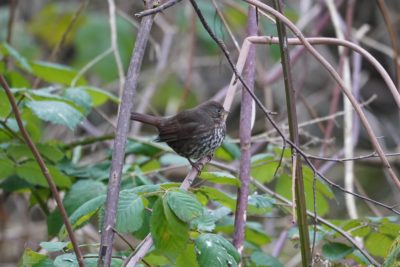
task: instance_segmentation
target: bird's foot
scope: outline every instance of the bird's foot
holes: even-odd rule
[[[190,159],[188,157],[188,160],[191,166],[195,169],[196,169],[199,174],[201,173],[201,169],[203,168],[203,164],[202,163],[198,161],[194,162]]]

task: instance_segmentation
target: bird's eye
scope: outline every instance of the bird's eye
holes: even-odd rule
[[[222,113],[222,109],[218,108],[220,109],[217,109],[218,114],[221,114]]]

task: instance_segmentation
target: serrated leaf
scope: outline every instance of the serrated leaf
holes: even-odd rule
[[[106,199],[106,195],[101,195],[88,201],[82,205],[77,209],[69,216],[70,222],[74,229],[78,228],[85,224],[103,205]],[[60,239],[63,239],[66,235],[66,233],[65,226],[63,226],[60,231],[59,233]]]
[[[136,231],[142,227],[144,216],[144,205],[141,197],[134,193],[129,190],[123,190],[120,192],[116,216],[116,229],[121,232],[132,232]]]
[[[185,248],[189,239],[188,226],[183,222],[176,217],[170,209],[168,205],[164,205],[162,199],[158,199],[154,205],[152,214],[150,220],[150,229],[154,242],[156,249],[164,254],[172,256],[176,256],[180,254]]]
[[[229,173],[223,172],[201,172],[200,176],[199,177],[204,180],[215,183],[220,184],[228,184],[233,185],[237,187],[240,187],[240,181],[234,176]]]
[[[10,113],[11,109],[11,107],[6,94],[5,93],[3,89],[1,90],[0,91],[0,99],[3,101],[0,101],[0,117],[5,117]]]
[[[37,163],[32,161],[28,161],[16,168],[17,175],[23,179],[31,184],[35,185],[39,185],[44,187],[48,187],[48,183],[43,174]],[[66,176],[55,167],[53,166],[47,166],[48,169],[56,185],[60,187],[70,187],[71,183],[70,178]]]
[[[73,130],[83,118],[83,115],[73,107],[63,102],[57,101],[29,101],[25,103],[40,119],[57,124],[60,124],[66,126],[70,129]]]
[[[78,73],[77,71],[65,65],[58,64],[54,63],[39,61],[30,61],[30,65],[32,69],[32,72],[35,76],[40,78],[45,81],[52,83],[58,83],[66,85],[70,85],[73,80]],[[76,81],[76,85],[82,85],[86,84],[85,78],[81,77]]]
[[[257,267],[283,267],[283,264],[279,262],[279,260],[278,259],[267,254],[261,251],[257,251],[253,253],[252,254],[250,258],[252,262],[254,262]]]
[[[336,261],[342,259],[348,255],[353,252],[354,248],[346,245],[342,243],[337,243],[329,242],[331,243],[324,244],[322,248],[322,252],[325,258],[332,261]]]
[[[178,218],[185,222],[189,222],[198,217],[202,214],[203,210],[202,206],[197,199],[186,191],[168,191],[165,197],[167,201],[169,206]]]
[[[200,231],[210,231],[214,230],[215,226],[215,223],[222,218],[231,213],[231,209],[224,207],[220,207],[215,210],[205,210],[201,216],[195,219],[191,222],[191,226],[198,229]]]
[[[266,195],[251,194],[248,198],[248,212],[251,214],[264,214],[270,210],[275,203],[275,199],[272,198]]]
[[[63,249],[67,247],[67,245],[71,242],[41,242],[40,245],[41,247],[49,252],[63,251]]]
[[[91,97],[86,91],[79,88],[69,88],[64,91],[64,95],[63,96],[67,99],[71,101],[80,108],[80,111],[84,114],[88,114],[91,109],[92,105],[92,99]]]
[[[221,236],[213,234],[201,234],[195,241],[196,250],[197,254],[197,259],[200,267],[207,267],[211,266],[216,267],[232,267],[237,266],[240,260],[240,255],[232,244]]]

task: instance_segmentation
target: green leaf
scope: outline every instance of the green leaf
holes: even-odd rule
[[[14,174],[15,172],[15,168],[14,164],[11,160],[6,157],[2,156],[0,156],[0,180],[4,179]]]
[[[5,54],[11,56],[17,63],[20,67],[29,72],[33,71],[32,70],[31,66],[27,60],[27,59],[22,56],[19,52],[12,47],[10,46],[6,43],[2,43],[2,45],[1,47],[3,52],[4,50]]]
[[[157,154],[162,151],[161,149],[152,145],[138,142],[130,140],[127,141],[126,149],[126,153],[128,154],[143,155],[151,157],[155,156]]]
[[[29,161],[19,166],[16,170],[17,175],[31,184],[35,185],[39,185],[44,187],[48,187],[48,183],[43,174],[37,163],[33,161]],[[70,187],[71,183],[70,178],[66,176],[55,167],[53,166],[47,166],[48,169],[56,185],[60,187]]]
[[[234,211],[236,210],[236,200],[232,197],[215,188],[204,186],[201,187],[195,190],[196,194],[204,195],[205,196],[209,199],[216,201]]]
[[[102,207],[106,199],[106,195],[101,195],[88,201],[81,206],[73,212],[69,218],[72,225],[74,229],[78,228],[87,223],[90,218]],[[63,239],[67,234],[64,225],[59,232],[60,239]]]
[[[248,212],[252,214],[264,214],[271,210],[272,206],[274,205],[276,201],[272,198],[266,195],[251,194],[248,198]]]
[[[378,232],[372,232],[367,238],[366,243],[365,241],[365,246],[371,254],[375,256],[386,257],[389,250],[393,241],[393,239],[386,235]]]
[[[3,89],[1,89],[0,92],[0,117],[3,118],[7,116],[10,112],[11,111],[11,107],[6,94],[5,93]]]
[[[337,243],[329,242],[331,243],[324,244],[322,248],[322,252],[325,258],[326,258],[331,261],[335,261],[340,260],[347,256],[348,255],[353,252],[354,248],[341,243]]]
[[[57,101],[30,101],[25,103],[40,119],[57,124],[60,124],[66,126],[70,129],[73,130],[83,118],[83,115],[73,107],[63,102]]]
[[[216,267],[232,267],[237,266],[240,260],[240,255],[232,244],[222,237],[218,235],[212,234],[202,234],[195,240],[195,244],[197,253],[197,259],[200,267],[207,267],[211,266]]]
[[[40,245],[41,247],[49,252],[63,251],[63,249],[67,247],[67,245],[71,242],[41,242]]]
[[[168,205],[163,203],[162,199],[158,199],[154,205],[153,210],[150,221],[150,229],[154,242],[156,249],[160,252],[164,254],[169,255],[173,257],[178,255],[183,252],[187,244],[189,238],[188,227],[187,225],[176,217],[170,209]]]
[[[57,162],[61,160],[64,156],[64,154],[56,145],[36,143],[37,144],[35,144],[40,153],[42,157],[53,162]],[[8,155],[9,155],[14,159],[17,161],[21,161],[29,159],[34,159],[34,157],[31,151],[26,145],[14,144],[10,144],[10,145],[7,150]]]
[[[267,162],[271,160],[269,160],[263,163],[262,162],[258,162],[254,164],[252,164],[251,171],[251,176],[257,180],[262,183],[267,183],[273,180],[275,172],[278,167],[279,163],[275,161],[273,162]]]
[[[189,267],[187,266],[194,267],[199,267],[196,258],[195,246],[193,244],[189,244],[186,248],[184,252],[182,253],[177,257],[175,267]]]
[[[77,267],[78,265],[78,263],[75,255],[71,253],[66,253],[68,254],[63,254],[56,257],[54,261],[54,267]]]
[[[395,267],[393,266],[399,267],[400,265],[400,234],[393,242],[388,252],[388,254],[384,262],[384,267]]]
[[[91,98],[92,102],[92,105],[95,107],[103,105],[108,100],[110,100],[115,103],[120,103],[120,101],[118,97],[111,93],[103,89],[91,86],[81,86],[74,89],[78,89],[83,90],[87,93],[88,93]]]
[[[70,190],[66,195],[63,202],[65,208],[68,214],[72,214],[78,208],[88,201],[106,193],[106,186],[101,182],[93,180],[79,180],[73,184]]]
[[[258,267],[283,267],[283,264],[279,262],[277,258],[271,256],[261,251],[254,251],[256,252],[252,253],[250,258],[253,263]]]
[[[224,207],[220,207],[215,210],[205,210],[201,216],[195,219],[191,222],[191,227],[196,228],[200,231],[207,231],[209,232],[215,229],[215,223],[222,218],[231,213],[231,209]]]
[[[317,179],[316,186],[316,192],[317,212],[320,216],[326,214],[329,210],[329,205],[327,199],[333,195],[326,185],[322,183]],[[292,186],[292,178],[286,174],[282,174],[277,180],[276,188],[276,192],[287,198],[291,200],[292,198],[292,194],[291,190]],[[304,184],[307,209],[313,212],[314,208],[313,185],[313,179],[312,175],[303,176],[304,180]]]
[[[220,184],[226,184],[233,185],[237,187],[240,187],[240,181],[234,176],[226,172],[201,172],[200,176],[199,177],[204,180],[215,183]]]
[[[198,217],[202,215],[203,209],[201,205],[196,198],[186,191],[181,190],[179,191],[168,191],[165,197],[167,201],[169,206],[178,218],[185,222],[189,222]]]
[[[92,101],[91,97],[86,91],[79,88],[69,88],[64,91],[64,97],[71,101],[81,109],[80,111],[84,114],[88,114],[92,106]]]
[[[129,190],[122,190],[120,193],[119,198],[116,216],[116,229],[121,232],[132,232],[136,231],[140,229],[143,223],[144,215],[144,205],[141,197],[134,193]]]
[[[24,253],[23,254],[21,263],[19,265],[20,267],[24,267],[41,266],[39,265],[49,259],[48,258],[46,255],[44,255],[40,254],[30,249],[25,249]]]
[[[39,61],[31,61],[30,64],[32,68],[32,72],[35,76],[40,78],[45,81],[52,83],[57,83],[66,85],[70,85],[73,80],[78,73],[77,71],[67,66],[59,64],[47,62]],[[81,77],[76,81],[76,85],[82,85],[86,84],[85,78]]]

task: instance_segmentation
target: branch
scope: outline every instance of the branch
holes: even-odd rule
[[[138,77],[143,57],[153,22],[153,16],[143,18],[136,40],[135,46],[133,50],[132,56],[127,75],[127,79],[124,88],[121,105],[119,110],[118,119],[110,172],[104,220],[101,236],[101,243],[99,253],[99,257],[98,266],[110,266],[111,262],[112,250],[114,235],[112,228],[114,227],[120,187],[122,168],[124,162],[125,146],[130,123],[130,113],[132,109],[134,96],[136,92]],[[152,5],[154,1],[149,1],[148,7]]]
[[[79,265],[80,267],[84,266],[82,253],[81,252],[78,243],[74,234],[73,229],[69,221],[67,213],[63,205],[55,183],[49,171],[36,146],[30,137],[28,133],[25,128],[20,115],[17,104],[13,95],[3,75],[0,75],[0,83],[6,93],[16,119],[18,126],[27,146],[28,146],[35,158],[43,174],[46,179],[50,189],[54,197],[58,207],[70,239]]]
[[[234,244],[241,256],[244,248],[245,230],[247,215],[247,209],[249,190],[250,177],[251,159],[251,131],[255,119],[254,102],[251,96],[242,88],[242,93],[240,117],[240,147],[241,153],[239,173],[241,184],[238,190],[237,197],[235,218],[234,225],[234,231],[233,244]],[[254,90],[256,58],[256,48],[254,45],[250,47],[246,63],[244,69],[243,77],[249,85],[251,90]],[[247,36],[257,35],[258,28],[257,13],[256,7],[248,6]]]

